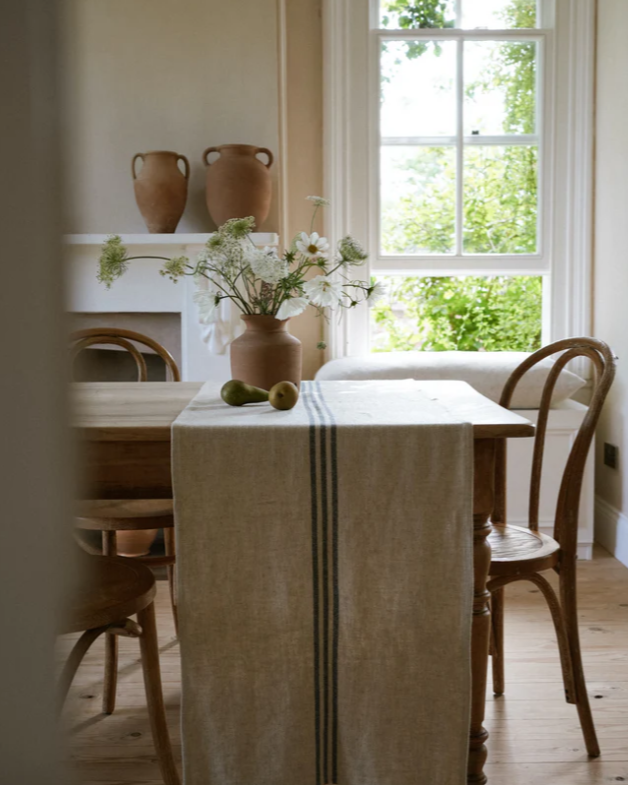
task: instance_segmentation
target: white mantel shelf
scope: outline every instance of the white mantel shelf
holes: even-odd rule
[[[130,246],[137,246],[141,245],[148,246],[162,245],[183,247],[204,245],[209,237],[210,233],[190,233],[154,234],[145,233],[141,234],[120,234],[122,244]],[[101,246],[111,234],[70,234],[64,236],[65,245],[86,247],[95,246]],[[259,246],[277,246],[279,241],[278,235],[274,233],[253,233],[251,236],[255,244]]]

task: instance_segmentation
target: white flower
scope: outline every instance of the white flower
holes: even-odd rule
[[[378,281],[368,289],[367,299],[369,306],[374,305],[386,295],[386,289],[384,285],[381,281]]]
[[[311,259],[320,258],[327,258],[329,249],[329,243],[327,239],[319,236],[316,231],[310,235],[302,231],[296,244],[299,251],[304,255]]]
[[[193,296],[193,300],[198,307],[199,313],[199,321],[203,324],[210,324],[216,322],[219,316],[219,306],[221,297],[217,291],[208,289],[197,289]]]
[[[256,249],[256,251],[250,255],[248,262],[251,269],[256,276],[266,283],[271,284],[276,284],[288,274],[288,266],[287,262],[279,257],[273,249],[267,247],[262,250]]]
[[[303,297],[295,297],[284,300],[280,306],[275,317],[277,320],[284,320],[299,315],[306,309],[309,304],[308,300]]]
[[[329,200],[319,196],[307,196],[306,199],[312,202],[316,207],[320,207],[327,206],[330,204]]]
[[[310,280],[304,283],[303,288],[308,298],[312,304],[322,307],[333,306],[341,302],[342,294],[342,285],[339,281],[335,281],[328,277],[323,275],[317,275]]]

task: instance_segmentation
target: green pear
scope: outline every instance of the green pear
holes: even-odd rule
[[[254,386],[245,383],[239,380],[231,380],[223,385],[221,392],[221,396],[224,402],[232,406],[241,406],[250,403],[265,402],[269,400],[269,392]]]
[[[288,410],[293,408],[296,404],[299,398],[299,391],[295,384],[285,380],[274,385],[269,392],[269,401],[274,408],[280,410]]]

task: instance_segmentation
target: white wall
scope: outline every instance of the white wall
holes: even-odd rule
[[[628,75],[628,2],[624,0],[600,0],[598,7],[597,120],[594,316],[595,335],[609,343],[619,357],[618,374],[606,405],[597,439],[596,489],[598,495],[597,538],[628,564],[628,417],[628,147],[628,91],[625,86]],[[603,465],[602,452],[605,440],[618,445],[620,450],[619,471]]]
[[[202,232],[214,228],[205,207],[203,151],[210,145],[249,143],[267,147],[277,154],[279,147],[278,104],[277,0],[67,0],[68,108],[65,141],[70,198],[67,232],[79,233],[138,232],[147,231],[134,200],[130,163],[134,153],[163,148],[187,155],[192,167],[187,207],[177,231]],[[273,167],[275,194],[270,216],[259,231],[278,231],[277,166]]]

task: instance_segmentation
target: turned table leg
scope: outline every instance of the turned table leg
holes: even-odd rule
[[[490,517],[492,512],[494,493],[495,439],[481,439],[474,442],[474,588],[471,653],[472,673],[472,694],[469,753],[467,779],[468,785],[484,785],[488,780],[483,771],[487,755],[486,743],[489,734],[483,726],[485,707],[490,635],[490,594],[486,587],[491,562],[491,548],[487,538],[491,531]]]

